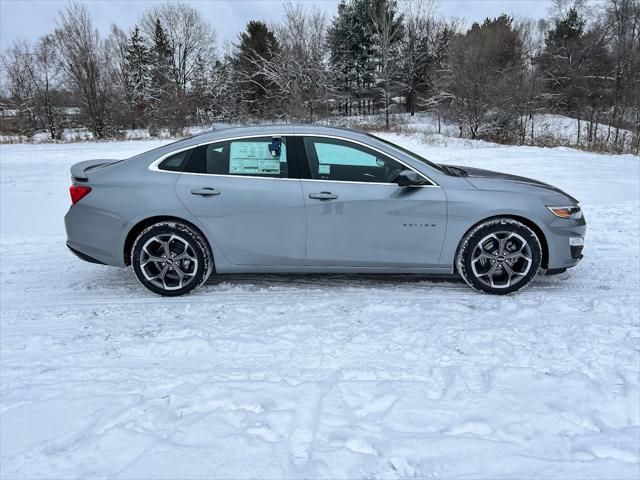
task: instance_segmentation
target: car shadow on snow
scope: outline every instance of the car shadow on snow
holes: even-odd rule
[[[437,284],[449,283],[453,285],[466,285],[459,275],[435,275],[405,274],[331,274],[315,273],[313,274],[237,274],[213,275],[207,280],[206,285],[230,284],[239,286],[250,285],[257,287],[279,285],[329,287],[352,287],[369,288],[392,287],[410,284],[430,283]]]
[[[322,273],[305,274],[235,274],[213,275],[206,281],[205,286],[213,289],[226,287],[251,288],[255,289],[276,287],[313,288],[351,288],[378,289],[406,287],[432,287],[447,289],[471,289],[458,274],[427,275],[423,274],[339,274]],[[534,279],[530,287],[534,288],[554,288],[558,283],[568,279],[569,273],[551,276],[539,275]]]
[[[309,289],[336,289],[347,288],[370,289],[393,289],[425,287],[447,290],[451,289],[472,291],[458,274],[427,275],[423,274],[370,274],[362,273],[354,274],[315,273],[311,274],[271,273],[261,273],[259,274],[234,274],[212,275],[204,285],[206,291],[224,291],[230,289],[255,290],[276,288]],[[142,287],[136,280],[131,269],[105,269],[92,281],[84,280],[86,290],[104,289],[106,285],[120,285],[129,290],[136,290]],[[564,273],[556,276],[538,275],[531,284],[531,288],[553,289],[567,280],[570,274]]]

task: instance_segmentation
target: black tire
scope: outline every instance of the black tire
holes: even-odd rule
[[[136,276],[140,283],[154,293],[164,296],[179,296],[190,292],[200,287],[208,278],[213,270],[213,257],[209,246],[205,238],[193,227],[177,222],[166,221],[157,223],[144,229],[134,241],[131,253],[131,262]],[[168,247],[170,254],[166,255]]]
[[[510,218],[498,218],[483,222],[468,232],[462,240],[456,256],[456,267],[458,272],[469,286],[481,292],[502,295],[509,294],[528,286],[539,272],[542,259],[542,250],[540,240],[534,231],[522,223]]]

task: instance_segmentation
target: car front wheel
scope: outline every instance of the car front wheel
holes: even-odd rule
[[[521,222],[507,218],[499,218],[486,221],[472,229],[463,239],[456,258],[456,267],[461,276],[471,287],[483,292],[495,294],[507,294],[520,290],[529,284],[539,271],[542,259],[542,251],[540,241],[535,232]]]
[[[188,293],[202,285],[210,275],[213,269],[212,255],[206,241],[199,232],[187,225],[176,222],[159,222],[143,230],[135,240],[132,248],[131,261],[134,271],[140,283],[153,292],[165,296],[176,296]]]

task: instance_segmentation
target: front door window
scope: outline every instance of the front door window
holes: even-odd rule
[[[406,168],[400,163],[374,150],[345,140],[317,137],[304,137],[304,144],[312,179],[321,180],[355,182],[393,183],[400,172]]]

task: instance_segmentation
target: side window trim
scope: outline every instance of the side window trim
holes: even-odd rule
[[[300,180],[299,169],[299,160],[300,156],[295,153],[299,151],[298,142],[301,137],[282,134],[266,134],[264,135],[255,135],[238,137],[223,139],[195,144],[166,154],[153,161],[148,167],[149,170],[164,173],[170,173],[182,175],[197,175],[227,177],[257,179],[282,180]],[[287,153],[286,157],[287,171],[287,177],[277,177],[262,175],[249,175],[231,174],[185,171],[188,166],[192,166],[194,161],[198,160],[198,154],[204,158],[206,150],[210,145],[221,144],[228,142],[257,139],[270,138],[286,138],[287,146]],[[181,170],[160,169],[160,165],[168,159],[182,152],[191,150],[187,159],[183,163]],[[292,146],[287,145],[290,141]]]
[[[291,169],[289,178],[261,177],[251,177],[247,176],[241,178],[258,178],[274,180],[297,180],[331,182],[350,183],[346,181],[334,180],[315,180],[311,178],[303,142],[303,139],[309,137],[318,137],[335,139],[366,147],[382,154],[403,165],[408,169],[417,173],[428,181],[430,185],[423,185],[422,188],[427,187],[439,187],[439,185],[427,175],[417,170],[403,161],[381,150],[358,141],[347,138],[334,135],[319,134],[311,135],[300,133],[273,133],[260,136],[279,136],[288,138],[295,138],[297,162],[300,168],[298,169],[299,177],[295,178],[291,177]],[[239,177],[235,175],[210,174],[204,173],[180,172],[158,169],[160,163],[169,157],[182,151],[217,143],[241,139],[253,138],[257,135],[246,135],[242,136],[204,142],[188,146],[168,153],[151,162],[148,166],[149,170],[168,174],[220,176]],[[355,183],[386,185],[395,185],[394,183],[350,182]]]

